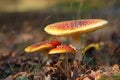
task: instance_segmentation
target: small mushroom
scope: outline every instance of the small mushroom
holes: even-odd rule
[[[84,54],[85,56],[85,52],[90,49],[93,48],[97,51],[99,51],[101,48],[105,43],[104,42],[100,42],[98,43],[94,43],[90,44],[84,48],[83,48],[81,52],[83,56]]]
[[[65,45],[62,44],[60,45],[59,45],[55,48],[51,49],[49,52],[49,54],[60,54],[60,59],[64,59],[63,60],[65,59],[65,73],[68,79],[70,79],[71,72],[70,71],[72,70],[69,70],[70,68],[69,69],[70,65],[69,67],[68,57],[68,53],[72,53],[74,57],[75,52],[76,54],[76,50],[73,46],[69,45],[67,45],[63,44]],[[59,61],[58,60],[58,62],[59,62]]]
[[[55,41],[45,41],[34,44],[25,48],[25,52],[34,52],[42,50],[49,49],[56,47],[56,46],[61,44],[61,42],[57,40],[53,40]]]
[[[106,20],[98,19],[80,19],[82,20],[77,20],[67,21],[54,23],[49,25],[44,28],[45,31],[49,34],[57,36],[71,36],[72,38],[72,43],[76,48],[80,49],[81,46],[80,45],[79,37],[83,34],[87,34],[88,33],[99,29],[105,26],[102,26],[108,23]],[[78,56],[77,54],[78,60],[80,58],[81,59],[80,53]]]
[[[88,69],[89,68],[95,68],[97,63],[97,59],[98,61],[97,56],[101,57],[99,53],[98,55],[97,53],[101,48],[102,50],[102,48],[104,44],[104,42],[100,42],[98,43],[94,43],[90,44],[84,48],[83,48],[81,52],[82,56],[82,59],[81,64],[84,64],[84,67]],[[105,55],[104,54],[104,56],[105,56]]]
[[[68,45],[64,44],[65,45],[62,44],[60,45],[59,45],[55,48],[51,49],[49,52],[49,54],[60,54],[60,56],[61,54],[60,59],[65,59],[65,54],[63,53],[73,53],[73,56],[76,52],[75,46],[74,48],[72,45]]]
[[[35,52],[42,51],[43,52],[42,56],[43,54],[43,61],[44,61],[48,59],[48,63],[51,62],[51,59],[49,58],[48,51],[49,50],[56,47],[56,46],[61,44],[61,42],[57,40],[52,40],[54,41],[46,41],[37,43],[27,47],[26,49],[25,47],[25,52],[30,53],[31,52]]]

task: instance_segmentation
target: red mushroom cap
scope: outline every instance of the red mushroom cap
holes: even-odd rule
[[[56,40],[52,41],[46,41],[37,43],[27,47],[26,49],[25,47],[25,52],[33,52],[42,50],[46,49],[50,49],[56,47],[56,46],[61,44],[61,42]]]
[[[61,36],[70,35],[74,35],[72,34],[78,33],[82,34],[86,33],[99,29],[103,27],[103,25],[109,23],[105,20],[99,19],[83,19],[81,20],[75,20],[69,21],[59,22],[52,24],[49,25],[44,28],[46,29],[44,29],[48,34]]]
[[[75,53],[76,51],[74,47],[70,45],[58,45],[57,47],[50,50],[49,53],[50,54],[54,54],[67,53]]]

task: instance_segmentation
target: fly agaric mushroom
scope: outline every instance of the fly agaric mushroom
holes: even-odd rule
[[[59,45],[55,48],[51,49],[49,52],[50,55],[55,54],[60,54],[60,58],[58,59],[62,60],[66,59],[64,58],[68,59],[68,55],[70,55],[67,53],[72,53],[72,59],[75,55],[76,51],[75,47],[74,47],[71,45],[70,45],[63,44]]]
[[[72,53],[74,55],[76,52],[75,46],[74,48],[72,45],[67,45],[63,44],[65,45],[62,44],[60,45],[59,45],[55,48],[51,49],[49,52],[49,54],[60,54],[60,59],[65,59],[66,57],[66,64],[65,62],[66,71],[66,75],[69,79],[70,77],[70,73],[68,61],[68,53]]]
[[[59,22],[52,24],[51,24],[46,27],[45,28],[44,30],[49,34],[59,36],[63,36],[72,35],[78,33],[82,34],[94,31],[103,27],[104,24],[109,23],[105,20],[99,19],[83,19],[81,20],[75,20],[69,21]]]
[[[77,41],[79,40],[79,35],[78,34],[82,35],[80,34],[85,34],[99,29],[105,26],[102,26],[108,23],[106,20],[98,19],[80,19],[82,20],[77,20],[67,21],[54,23],[49,25],[44,28],[45,31],[49,34],[59,36],[72,36],[72,41],[75,41],[71,43],[74,44],[75,47],[78,48],[76,47],[80,48],[79,43],[81,41]]]
[[[37,43],[27,47],[26,49],[25,47],[25,52],[29,53],[32,52],[42,51],[44,53],[42,54],[44,59],[42,60],[44,61],[48,59],[48,63],[51,62],[51,59],[49,58],[48,51],[49,50],[56,47],[56,46],[61,44],[61,42],[57,40],[52,40],[54,41],[46,41]]]
[[[71,45],[67,45],[63,44],[65,45],[62,44],[60,45],[59,45],[55,48],[54,48],[49,51],[49,54],[60,54],[69,53],[73,53],[73,56],[75,52],[76,54],[76,50],[75,47],[74,47]],[[66,57],[64,56],[63,54],[61,57],[62,59]]]

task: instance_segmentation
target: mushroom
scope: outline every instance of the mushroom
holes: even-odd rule
[[[82,49],[81,54],[84,55],[85,55],[85,52],[90,49],[93,48],[97,51],[99,51],[101,48],[105,43],[104,42],[100,42],[98,43],[94,43],[90,44]]]
[[[74,56],[76,52],[75,46],[74,48],[72,45],[60,44],[62,45],[59,45],[55,48],[51,49],[49,52],[49,54],[60,54],[60,59],[65,60],[63,59],[67,60],[65,62],[66,73],[65,73],[68,78],[70,78],[70,71],[72,70],[69,70],[69,66],[68,57],[68,53],[72,53]],[[58,60],[58,62],[59,62],[59,61]]]
[[[61,44],[61,42],[57,40],[52,40],[54,41],[45,41],[34,44],[29,46],[25,48],[25,52],[30,53],[31,52],[35,52],[42,51],[43,52],[42,57],[43,55],[43,61],[49,60],[47,61],[48,65],[51,61],[50,57],[49,59],[48,50],[49,50],[56,47],[56,46]]]
[[[80,44],[79,37],[80,36],[83,34],[86,34],[90,32],[94,31],[103,27],[105,26],[102,26],[108,23],[106,20],[98,19],[80,19],[82,20],[77,20],[67,21],[54,23],[49,25],[44,28],[45,31],[49,34],[57,36],[71,36],[72,38],[73,43],[72,41],[72,43],[75,47],[79,49],[80,48]],[[78,58],[82,59],[81,58],[80,53],[78,56],[77,54]]]
[[[66,44],[62,44],[57,46],[56,48],[54,48],[49,51],[49,54],[60,54],[61,56],[60,56],[60,59],[65,59],[66,56],[64,55],[64,53],[73,53],[73,56],[76,53],[76,50],[75,47],[73,47],[72,45],[66,45]],[[67,55],[67,54],[66,55]]]
[[[94,31],[103,27],[104,24],[109,23],[105,20],[99,19],[82,19],[80,20],[75,20],[69,21],[59,22],[52,24],[51,24],[46,27],[45,26],[45,31],[49,34],[59,36],[72,35],[78,33],[82,33],[80,34],[87,33],[93,31]],[[101,25],[102,27],[100,27]]]
[[[97,59],[98,61],[97,56],[102,57],[100,55],[95,52],[98,51],[101,49],[102,49],[102,48],[104,44],[104,42],[100,42],[98,43],[94,43],[90,44],[81,50],[82,58],[81,64],[84,64],[84,67],[88,69],[89,68],[94,68],[95,65],[96,67],[97,61],[96,63]]]

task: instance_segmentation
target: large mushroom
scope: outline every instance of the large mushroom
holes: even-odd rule
[[[105,20],[99,19],[83,19],[79,20],[75,20],[69,21],[59,22],[52,24],[51,24],[47,26],[46,26],[44,30],[49,34],[59,36],[65,36],[72,35],[77,33],[82,34],[91,32],[96,30],[102,28],[104,24],[109,23]]]
[[[51,61],[50,57],[49,59],[48,50],[49,50],[56,47],[56,46],[61,44],[61,42],[57,40],[52,40],[54,41],[45,41],[34,44],[29,46],[25,48],[25,52],[29,53],[34,52],[38,52],[39,51],[43,52],[42,57],[43,55],[43,61],[49,60],[46,62],[50,63]]]
[[[79,49],[80,48],[79,44],[80,46],[79,42],[80,43],[79,39],[82,34],[85,34],[99,29],[105,26],[102,26],[108,23],[106,20],[98,19],[80,19],[82,20],[77,20],[67,21],[54,23],[49,25],[44,28],[45,31],[49,34],[57,36],[71,36],[72,37],[72,41],[75,41],[71,43],[75,46],[75,47]],[[78,58],[81,57],[80,55]]]

